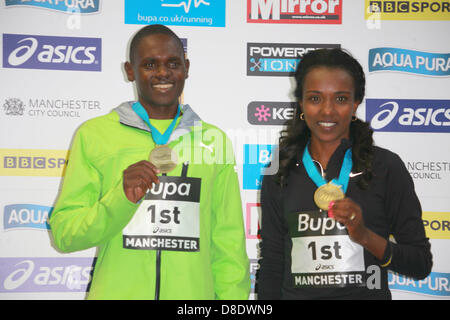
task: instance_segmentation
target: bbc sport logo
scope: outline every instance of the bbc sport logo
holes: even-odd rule
[[[36,69],[53,70],[95,71],[101,71],[101,38],[95,38],[67,37],[18,34],[3,34],[3,68],[10,68]]]
[[[426,211],[422,213],[422,217],[425,230],[427,237],[431,239],[450,239],[450,212],[430,212]]]
[[[366,121],[370,123],[373,131],[394,132],[433,132],[450,133],[450,100],[424,100],[402,99],[366,99]]]
[[[58,177],[64,176],[65,168],[67,164],[68,154],[68,150],[16,149],[0,149],[0,176],[35,176]]]
[[[450,20],[449,10],[450,12],[450,2],[446,1],[421,0],[415,1],[411,0],[407,1],[401,0],[379,0],[375,1],[369,0],[365,0],[365,18],[368,19],[373,14],[377,14],[379,19],[384,20],[415,20],[419,21],[430,20],[428,21],[434,20],[438,21],[443,20]]]
[[[152,1],[130,0],[125,0],[125,24],[156,24],[205,27],[225,27],[226,0],[168,0]]]

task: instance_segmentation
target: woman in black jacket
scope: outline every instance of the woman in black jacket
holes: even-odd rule
[[[308,53],[302,58],[295,75],[297,87],[295,93],[298,102],[294,118],[281,134],[279,148],[279,172],[275,175],[264,176],[261,193],[262,220],[260,268],[257,275],[257,299],[390,299],[391,295],[388,287],[387,269],[420,279],[424,278],[431,272],[432,260],[429,243],[424,231],[421,206],[414,189],[413,181],[399,156],[388,150],[373,145],[372,132],[369,125],[356,117],[356,111],[365,94],[365,77],[361,65],[350,55],[339,49],[320,49]]]

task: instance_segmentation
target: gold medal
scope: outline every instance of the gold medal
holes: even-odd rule
[[[327,184],[323,185],[316,190],[314,194],[314,200],[316,204],[320,209],[328,211],[329,203],[332,201],[343,199],[345,198],[345,195],[340,186],[334,184],[330,182]]]
[[[178,159],[176,154],[171,148],[166,145],[157,145],[151,152],[149,156],[149,161],[155,165],[162,173],[167,173],[173,170],[177,165]]]

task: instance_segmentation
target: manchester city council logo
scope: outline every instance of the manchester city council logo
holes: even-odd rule
[[[5,101],[5,102],[3,106],[6,115],[14,115],[12,116],[22,115],[25,109],[25,105],[20,99],[16,98],[10,98]]]

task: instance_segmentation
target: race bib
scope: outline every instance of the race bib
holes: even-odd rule
[[[200,196],[201,178],[196,178],[165,176],[159,177],[160,183],[148,191],[132,219],[123,231],[123,247],[127,249],[160,250],[195,252],[200,250]]]
[[[346,287],[365,286],[364,273],[365,275],[364,250],[362,246],[352,241],[349,236],[346,228],[335,220],[328,217],[326,212],[314,211],[290,214],[288,218],[290,228],[289,232],[292,239],[292,250],[291,255],[292,259],[291,270],[293,277],[293,286],[298,288],[305,287],[312,287],[316,288],[327,287]]]

